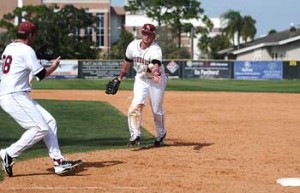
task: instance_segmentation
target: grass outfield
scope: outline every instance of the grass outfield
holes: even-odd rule
[[[168,83],[167,90],[186,91],[214,91],[237,92],[263,92],[286,93],[300,93],[300,80],[274,80],[270,81],[266,80],[233,80],[229,79],[223,80],[213,80],[191,79],[170,79]],[[94,79],[82,79],[62,80],[58,80],[50,79],[39,83],[33,82],[33,89],[69,89],[92,90],[104,90],[106,84],[108,80]],[[128,80],[123,80],[120,86],[120,90],[132,90],[133,84],[133,80],[126,79]]]
[[[127,124],[127,118],[111,105],[105,102],[72,101],[40,100],[36,100],[55,117],[58,125],[58,137],[61,149],[63,153],[70,153],[96,150],[115,149],[126,148],[129,135]],[[0,148],[3,148],[18,140],[24,130],[10,117],[0,108],[0,118],[1,122],[0,127]],[[17,159],[20,160],[27,159],[35,157],[48,156],[47,148],[42,141],[26,151]],[[142,131],[142,145],[149,145],[153,143],[154,137],[145,130]],[[0,175],[0,182],[3,178],[3,173],[1,170]]]

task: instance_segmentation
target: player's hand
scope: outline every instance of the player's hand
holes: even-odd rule
[[[153,75],[154,73],[153,80],[155,83],[161,82],[160,81],[161,77],[159,72],[154,72]]]
[[[58,56],[57,58],[53,60],[52,65],[56,66],[57,68],[59,66],[60,62],[60,60],[61,56]]]
[[[161,74],[160,74],[158,65],[157,64],[153,66],[151,70],[153,74],[153,81],[156,83],[160,82],[161,76]]]

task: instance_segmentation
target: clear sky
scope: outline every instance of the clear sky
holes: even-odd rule
[[[285,30],[290,28],[290,24],[294,23],[295,26],[300,28],[300,0],[200,0],[201,4],[201,7],[205,10],[205,14],[211,17],[218,17],[230,9],[235,11],[239,11],[242,16],[248,15],[256,20],[256,24],[257,32],[256,37],[263,35],[265,35],[272,29],[279,31]],[[110,0],[115,5],[121,6],[124,5],[124,0]]]

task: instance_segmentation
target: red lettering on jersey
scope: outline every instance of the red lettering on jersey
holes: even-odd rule
[[[12,61],[12,56],[10,55],[7,56],[3,55],[4,63],[2,66],[2,70],[3,74],[7,74],[9,72]]]
[[[134,62],[138,63],[142,63],[146,65],[147,65],[151,62],[145,60],[144,58],[138,57],[134,57],[133,60]]]

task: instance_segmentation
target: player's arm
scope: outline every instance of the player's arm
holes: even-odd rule
[[[60,56],[58,57],[54,60],[53,61],[51,66],[46,68],[44,68],[39,72],[35,75],[38,79],[39,81],[42,80],[50,75],[56,70],[60,63]]]
[[[159,68],[161,65],[161,61],[159,60],[152,60],[151,63],[153,64],[153,68],[152,66],[151,71],[153,75],[153,81],[157,83],[160,82],[161,76],[160,78],[161,74]]]
[[[121,81],[126,74],[130,67],[133,61],[134,60],[129,59],[126,57],[125,56],[125,60],[124,60],[122,68],[120,73],[118,77],[119,80]]]
[[[157,46],[153,48],[153,52],[151,62],[153,65],[153,67],[151,69],[152,74],[154,75],[153,77],[153,81],[155,82],[159,82],[161,77],[160,77],[161,75],[160,68],[162,64],[162,52],[160,47],[158,46]]]

